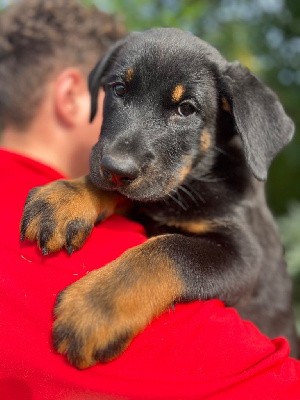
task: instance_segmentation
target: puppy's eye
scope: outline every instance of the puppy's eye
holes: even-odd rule
[[[186,117],[195,113],[196,110],[192,103],[187,102],[186,102],[179,104],[179,105],[177,109],[177,113],[181,116]]]
[[[126,93],[126,88],[125,84],[118,82],[112,85],[113,90],[115,95],[119,97],[123,97]]]
[[[186,117],[190,115],[195,113],[195,108],[191,103],[185,102],[186,103],[182,103],[178,106],[177,111],[180,116]]]

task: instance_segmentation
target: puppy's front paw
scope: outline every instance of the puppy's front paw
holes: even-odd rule
[[[55,308],[56,319],[53,331],[53,343],[58,352],[66,355],[70,363],[80,369],[86,368],[93,365],[98,361],[103,362],[109,361],[122,353],[136,334],[148,321],[144,318],[140,309],[140,316],[134,314],[136,296],[130,298],[117,276],[111,270],[110,265],[91,273],[66,289],[58,297]]]
[[[21,239],[26,239],[37,242],[44,255],[56,251],[64,247],[71,253],[81,247],[89,235],[93,227],[96,220],[103,219],[112,214],[115,206],[115,202],[114,195],[108,192],[101,191],[92,186],[87,177],[74,180],[58,180],[47,185],[35,188],[30,191],[24,209],[21,225]]]
[[[151,320],[169,307],[180,295],[180,283],[166,265],[157,263],[153,268],[149,268],[149,257],[143,249],[148,246],[144,244],[128,251],[115,261],[105,267],[90,273],[64,290],[59,296],[55,308],[56,319],[53,332],[53,344],[58,352],[66,355],[71,364],[81,369],[91,366],[98,361],[105,362],[112,360],[123,352],[137,333],[144,329]]]

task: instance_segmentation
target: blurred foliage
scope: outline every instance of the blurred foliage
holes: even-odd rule
[[[290,204],[288,211],[285,215],[277,219],[280,230],[282,238],[283,243],[286,251],[286,258],[291,276],[292,276],[294,285],[294,297],[295,309],[297,317],[298,323],[298,329],[300,333],[300,244],[300,202],[296,202]]]
[[[299,280],[300,278],[300,215],[300,203],[291,203],[288,212],[283,216],[277,219],[278,224],[282,235],[282,239],[286,250],[286,256],[290,271],[291,275],[295,276],[299,273]],[[299,291],[299,301],[300,299],[300,289]]]

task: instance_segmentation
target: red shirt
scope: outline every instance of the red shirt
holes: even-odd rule
[[[99,268],[114,259],[126,249],[143,242],[145,238],[143,227],[120,216],[113,216],[95,228],[84,247],[70,257],[65,252],[43,257],[34,244],[19,244],[19,226],[23,205],[30,188],[62,177],[59,173],[44,165],[19,155],[0,150],[1,195],[0,200],[0,253],[1,257],[0,288],[0,400],[37,400],[152,399],[269,400],[300,400],[300,362],[289,357],[289,345],[283,337],[271,340],[259,332],[253,323],[241,320],[234,308],[227,308],[218,300],[178,305],[154,321],[140,334],[136,337],[128,349],[118,359],[106,364],[99,364],[86,370],[80,371],[69,365],[63,356],[56,354],[51,345],[52,308],[57,293],[71,283],[95,268]]]

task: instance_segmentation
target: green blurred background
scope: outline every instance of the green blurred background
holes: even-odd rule
[[[294,279],[295,287],[296,310],[300,328],[300,130],[300,0],[80,0],[87,5],[95,5],[105,11],[117,14],[126,24],[129,30],[142,30],[157,26],[171,26],[190,31],[211,43],[229,60],[238,60],[248,67],[265,81],[279,96],[287,112],[292,118],[296,125],[296,134],[294,140],[274,161],[271,168],[267,185],[267,194],[269,203],[278,221],[284,244],[286,248],[286,255],[290,271]],[[0,0],[0,8],[14,1]]]

